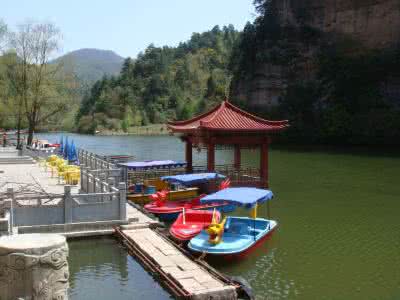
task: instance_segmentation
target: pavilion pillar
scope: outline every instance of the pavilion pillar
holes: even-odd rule
[[[213,143],[208,143],[207,148],[207,171],[211,172],[215,171],[215,144]]]
[[[237,143],[234,147],[234,166],[235,170],[240,170],[241,166],[241,150],[240,145],[237,145]]]
[[[187,173],[191,173],[193,171],[193,167],[192,150],[192,142],[188,140],[187,139],[185,146],[185,157],[187,165],[186,166],[186,171]]]
[[[269,174],[268,170],[269,164],[269,141],[267,137],[266,139],[264,139],[261,145],[260,154],[260,171],[261,187],[266,188],[270,187],[269,186]]]

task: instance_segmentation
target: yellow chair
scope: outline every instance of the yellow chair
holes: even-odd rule
[[[77,170],[71,173],[70,181],[70,184],[75,185],[79,184],[80,180],[80,172],[81,171]]]
[[[74,167],[72,168],[68,168],[64,173],[64,177],[66,184],[76,185],[79,183],[80,179],[80,170],[78,167]]]

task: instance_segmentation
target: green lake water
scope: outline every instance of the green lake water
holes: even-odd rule
[[[270,187],[276,196],[271,203],[272,218],[279,222],[279,227],[272,237],[245,260],[234,263],[214,263],[215,267],[228,274],[242,276],[250,283],[259,299],[400,299],[400,155],[368,154],[368,150],[347,152],[337,150],[323,151],[285,150],[272,149],[270,153]],[[111,290],[112,298],[102,292],[96,299],[168,299],[168,294],[164,292],[144,270],[117,245],[90,240],[70,243],[71,299],[95,299],[86,295],[82,281],[91,286],[94,291]],[[96,137],[80,135],[69,135],[77,145],[101,154],[134,154],[138,160],[153,159],[184,159],[184,146],[176,137],[143,137],[139,136],[121,137]],[[243,155],[244,164],[258,164],[258,151],[246,151]],[[231,151],[222,151],[216,154],[217,164],[232,160]],[[196,152],[195,161],[204,162],[205,154]],[[44,135],[52,141],[60,135]],[[259,214],[266,217],[266,211],[263,207]],[[248,214],[242,210],[239,214]]]
[[[148,299],[160,300],[171,299],[168,293],[160,287],[158,283],[147,273],[143,269],[139,263],[134,260],[118,242],[117,240],[110,238],[102,238],[98,239],[90,238],[91,239],[73,240],[68,242],[69,248],[69,260],[70,280],[69,299],[75,300],[102,300],[139,299],[143,300]]]

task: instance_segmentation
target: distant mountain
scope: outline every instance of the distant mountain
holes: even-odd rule
[[[52,61],[54,63],[61,63],[66,72],[73,72],[77,76],[79,80],[86,85],[90,85],[101,78],[105,75],[119,75],[124,58],[110,50],[92,49],[87,48],[85,49],[81,49],[70,52]]]

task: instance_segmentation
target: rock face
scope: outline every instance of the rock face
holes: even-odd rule
[[[281,27],[291,26],[295,28],[306,26],[321,32],[328,40],[334,41],[336,37],[345,37],[356,42],[363,49],[382,49],[400,46],[400,0],[272,0]],[[258,63],[252,71],[234,81],[232,85],[232,98],[246,102],[248,106],[254,109],[264,109],[278,104],[280,98],[285,92],[288,85],[293,79],[289,77],[287,67],[272,62]],[[303,40],[299,37],[297,45],[298,50],[301,54],[300,72],[294,77],[295,79],[312,77],[315,72],[314,50],[311,46],[302,44]],[[389,82],[382,83],[388,91],[383,91],[392,95],[400,95],[400,88],[396,85],[397,77]],[[257,54],[261,54],[275,45],[270,43],[265,49],[259,49]]]
[[[67,299],[68,281],[69,277],[67,257],[68,257],[68,248],[65,237],[53,234],[28,234],[24,235],[9,236],[0,238],[0,299],[20,299],[51,300],[55,299],[60,300]]]
[[[387,48],[399,44],[400,40],[400,1],[396,0],[296,0],[281,0],[277,2],[281,21],[282,23],[296,24],[303,23],[327,33],[338,33],[345,34],[363,43],[366,47],[373,48]]]

